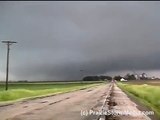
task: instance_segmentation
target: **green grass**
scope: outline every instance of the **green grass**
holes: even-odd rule
[[[6,85],[2,84],[0,86],[0,103],[12,102],[15,101],[28,98],[32,98],[37,97],[50,95],[55,94],[68,92],[77,90],[90,87],[96,86],[101,84],[103,83],[85,82],[75,82],[67,83],[65,82],[61,83],[57,83],[52,82],[48,83],[10,83],[9,86],[9,90],[7,91],[4,90],[5,86]]]
[[[138,98],[139,101],[152,109],[158,116],[160,119],[160,87],[158,86],[147,85],[147,84],[140,85],[126,84],[118,83],[118,86],[123,90],[128,92],[137,98]]]

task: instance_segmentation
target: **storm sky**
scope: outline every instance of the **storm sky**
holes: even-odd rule
[[[134,2],[128,1],[122,2],[112,1],[102,1],[104,2],[92,1],[84,2],[70,1],[61,2],[55,1],[42,2],[24,1],[18,2],[0,1],[0,40],[11,40],[16,41],[19,43],[11,45],[10,58],[10,79],[25,80],[76,80],[81,78],[86,75],[119,74],[125,71],[133,72],[147,72],[148,74],[160,76],[160,8],[160,2]],[[1,43],[0,46],[0,79],[5,80],[6,60],[6,45]]]

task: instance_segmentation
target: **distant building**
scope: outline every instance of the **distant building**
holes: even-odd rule
[[[121,77],[120,81],[128,81],[126,79],[122,78]]]
[[[156,79],[154,76],[150,78],[153,80]]]

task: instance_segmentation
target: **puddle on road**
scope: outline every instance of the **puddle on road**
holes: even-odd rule
[[[43,102],[39,102],[42,103],[47,103],[49,101],[41,101]]]
[[[23,106],[23,108],[27,108],[29,106]]]

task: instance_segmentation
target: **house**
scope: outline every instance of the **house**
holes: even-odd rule
[[[126,79],[122,78],[121,77],[120,81],[128,81]]]

